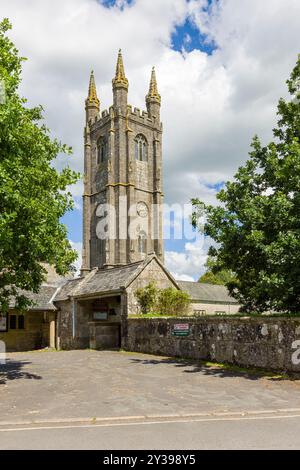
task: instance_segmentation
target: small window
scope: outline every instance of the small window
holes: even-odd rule
[[[145,232],[141,232],[139,235],[138,240],[138,249],[139,253],[147,253],[147,236]]]
[[[135,159],[141,161],[147,161],[148,157],[147,147],[148,147],[146,138],[141,134],[140,134],[136,136],[135,141]]]
[[[97,163],[99,164],[104,162],[107,158],[107,141],[105,137],[101,137],[98,142],[97,149]]]
[[[215,315],[226,315],[226,312],[224,311],[215,311]]]
[[[16,329],[17,325],[17,316],[15,315],[10,315],[9,318],[9,328],[12,329]]]
[[[25,324],[24,315],[19,315],[18,318],[18,329],[23,329],[25,328]]]

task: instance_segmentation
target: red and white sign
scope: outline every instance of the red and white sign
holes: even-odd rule
[[[184,330],[189,330],[189,324],[185,323],[181,323],[179,324],[174,324],[174,330],[179,330],[177,331]]]

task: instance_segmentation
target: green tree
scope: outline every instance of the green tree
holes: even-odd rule
[[[142,314],[152,314],[154,313],[162,315],[180,315],[186,313],[190,302],[190,297],[186,292],[178,290],[174,288],[158,289],[154,283],[150,282],[146,287],[137,289],[135,293]]]
[[[236,278],[225,283],[230,292],[243,306],[243,310],[260,312],[270,309],[287,312],[300,312],[300,141],[300,54],[296,65],[287,83],[291,98],[290,102],[280,99],[278,106],[278,126],[273,130],[274,140],[266,146],[262,145],[258,137],[254,137],[249,159],[238,170],[232,182],[227,182],[225,188],[220,191],[217,196],[222,205],[215,207],[201,203],[198,199],[191,200],[194,206],[193,225],[197,226],[199,212],[203,209],[207,217],[203,232],[217,243],[217,247],[210,247],[209,255],[215,257],[218,270],[228,269],[235,273]]]
[[[161,289],[158,298],[158,310],[161,315],[173,315],[178,316],[186,313],[190,303],[190,299],[189,294],[183,291],[170,287],[171,288]]]
[[[157,303],[158,293],[159,292],[155,284],[156,283],[150,282],[146,287],[137,289],[135,292],[136,297],[141,310],[141,313],[144,314],[154,313],[155,307]]]
[[[216,260],[209,255],[205,265],[207,271],[199,278],[198,282],[219,285],[225,285],[234,280],[235,277],[231,270],[226,269],[218,270],[218,266]]]
[[[7,35],[7,31],[12,28],[7,18],[0,23],[0,172],[0,312],[7,309],[10,296],[15,296],[20,308],[24,308],[29,302],[25,295],[21,294],[22,290],[37,292],[44,278],[46,271],[40,264],[44,262],[54,265],[58,274],[64,274],[70,270],[76,256],[67,239],[66,227],[60,223],[60,218],[73,207],[72,195],[65,189],[78,179],[78,175],[68,168],[58,172],[51,164],[60,152],[70,154],[72,150],[51,137],[49,131],[42,122],[42,106],[30,108],[26,106],[26,100],[18,95],[18,88],[21,81],[21,71],[24,58],[20,57],[16,48]]]

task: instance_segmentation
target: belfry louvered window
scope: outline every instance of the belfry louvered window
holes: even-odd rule
[[[136,136],[135,141],[135,159],[141,161],[147,161],[148,156],[147,155],[147,147],[148,147],[146,138],[141,134],[140,134]]]
[[[105,137],[100,137],[97,147],[97,163],[99,164],[107,160],[107,141]]]

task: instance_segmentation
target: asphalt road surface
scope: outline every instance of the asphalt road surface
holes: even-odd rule
[[[0,449],[224,449],[300,449],[300,381],[231,371],[217,367],[207,367],[194,362],[141,354],[112,351],[65,351],[55,352],[12,353],[7,355],[7,363],[0,367]]]
[[[41,427],[33,426],[20,429],[13,428],[0,430],[0,449],[41,449],[45,450],[58,449],[66,450],[71,449],[80,449],[97,450],[108,449],[112,450],[149,449],[159,450],[164,449],[190,449],[199,450],[215,449],[219,450],[228,449],[300,449],[300,409],[299,415],[289,414],[284,417],[276,416],[233,416],[209,418],[180,418],[169,421],[165,419],[140,422],[88,424],[76,424],[72,423],[61,425],[45,424]]]

